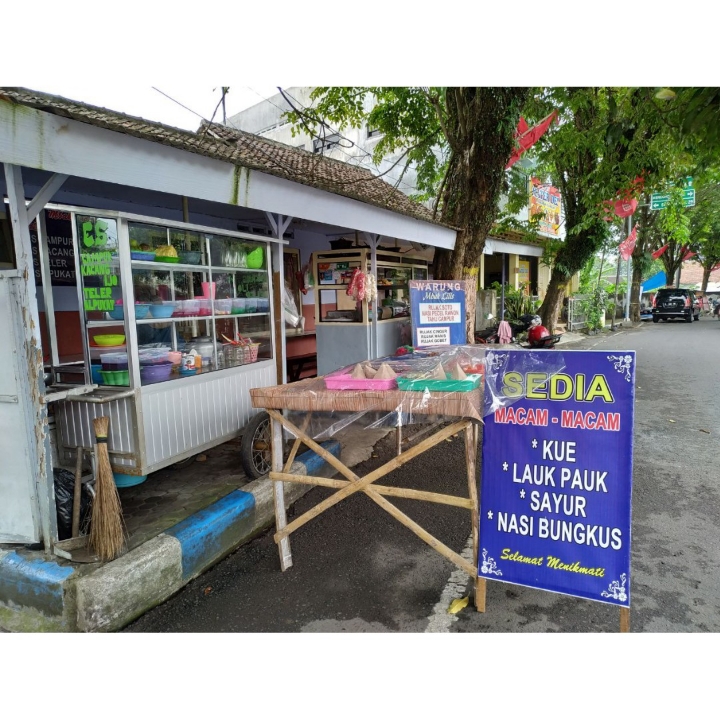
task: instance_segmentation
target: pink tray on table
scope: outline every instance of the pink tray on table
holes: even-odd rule
[[[376,380],[374,379],[355,379],[349,374],[343,374],[329,375],[323,378],[327,389],[340,390],[391,390],[397,388],[397,378]]]

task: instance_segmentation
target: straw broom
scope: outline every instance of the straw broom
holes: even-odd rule
[[[118,557],[124,546],[125,538],[121,504],[110,463],[107,444],[109,425],[109,418],[104,416],[93,420],[96,443],[95,448],[97,463],[97,475],[95,485],[95,496],[92,508],[92,519],[88,544],[101,561],[108,561]]]

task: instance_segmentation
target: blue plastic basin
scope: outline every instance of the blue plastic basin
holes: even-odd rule
[[[149,309],[151,317],[156,318],[170,318],[173,314],[176,307],[174,303],[170,303],[161,305],[157,304],[151,305]]]
[[[147,475],[132,475],[128,474],[114,473],[114,479],[117,487],[129,487],[141,484],[147,479]]]

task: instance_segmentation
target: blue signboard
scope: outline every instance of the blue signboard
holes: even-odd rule
[[[487,354],[480,520],[479,577],[507,582],[627,607],[630,603],[631,496],[635,368],[634,351],[601,352],[538,350],[523,352],[494,351]]]
[[[460,345],[466,343],[465,294],[465,281],[414,281],[409,282],[413,344],[418,347],[433,345]]]

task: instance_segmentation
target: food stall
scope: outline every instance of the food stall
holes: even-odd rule
[[[312,255],[313,271],[316,284],[315,301],[315,330],[317,338],[318,374],[322,375],[344,365],[393,353],[399,346],[410,343],[410,312],[408,282],[412,280],[427,280],[429,261],[419,255],[366,248],[352,248],[317,252]],[[356,291],[354,280],[368,285]]]
[[[273,303],[269,238],[114,212],[61,207],[70,213],[75,253],[77,302],[84,352],[79,359],[60,359],[54,350],[51,371],[55,384],[97,387],[91,393],[63,398],[55,407],[58,453],[62,459],[93,447],[93,419],[102,415],[110,416],[109,452],[118,487],[141,483],[149,474],[237,436],[253,413],[247,390],[276,383],[275,336],[272,331]],[[52,325],[52,299],[43,287],[51,345],[58,341]]]
[[[438,346],[419,349],[408,355],[390,356],[345,367],[321,377],[303,380],[293,384],[251,389],[253,407],[266,409],[272,420],[273,454],[270,478],[274,483],[276,531],[274,538],[279,550],[281,569],[286,571],[293,563],[289,536],[323,512],[356,492],[362,492],[447,559],[473,578],[475,606],[483,612],[485,604],[485,580],[478,576],[478,519],[479,505],[476,463],[482,417],[492,409],[482,403],[486,367],[496,371],[508,354],[498,357],[479,346]],[[415,436],[426,436],[414,446],[403,448],[398,444],[398,455],[362,477],[322,448],[321,441],[339,432],[353,422],[364,427],[426,425]],[[464,436],[468,497],[460,497],[378,483],[389,473],[458,433]],[[404,513],[388,499],[393,497],[464,508],[470,511],[473,543],[473,563],[451,549]],[[336,491],[304,513],[287,522],[283,487],[287,482],[331,488]],[[293,456],[301,443],[315,451],[341,475],[340,480],[294,474],[291,470]],[[283,431],[296,438],[288,460],[283,460],[282,445]]]

